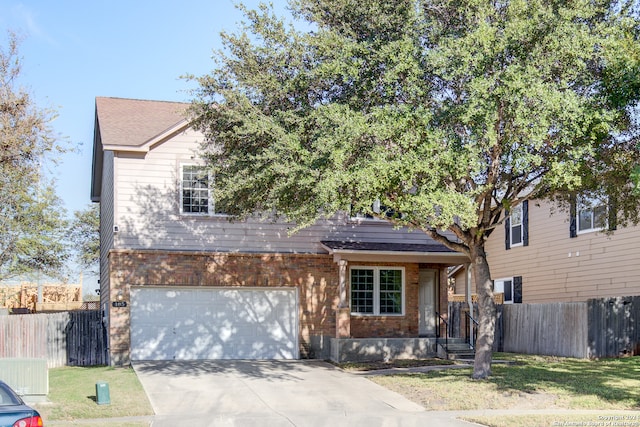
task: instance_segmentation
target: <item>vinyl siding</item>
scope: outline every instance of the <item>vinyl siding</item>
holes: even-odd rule
[[[101,187],[100,208],[100,294],[102,306],[109,303],[109,251],[114,245],[113,238],[114,194],[113,179],[114,161],[114,157],[112,152],[104,152],[103,169],[103,177]]]
[[[120,229],[114,247],[137,249],[166,249],[222,251],[322,253],[320,240],[349,240],[398,243],[431,243],[431,239],[420,231],[396,230],[384,221],[370,221],[353,222],[343,215],[321,222],[289,236],[291,224],[264,222],[253,218],[243,222],[231,222],[225,217],[188,215],[180,214],[180,165],[198,163],[197,156],[201,135],[189,130],[153,147],[146,153],[115,153],[115,172],[114,176],[116,192],[115,224]]]
[[[602,232],[583,233],[574,238],[569,238],[569,213],[555,209],[552,215],[549,202],[529,202],[529,246],[504,250],[504,227],[500,227],[491,235],[486,245],[492,278],[497,279],[518,276],[523,276],[523,303],[534,303],[568,301],[584,301],[591,298],[640,295],[640,267],[638,263],[640,256],[640,227],[618,228],[612,236]]]

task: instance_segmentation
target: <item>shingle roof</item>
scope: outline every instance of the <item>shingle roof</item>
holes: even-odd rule
[[[395,243],[373,242],[356,242],[334,241],[322,241],[321,243],[330,249],[335,250],[361,251],[402,252],[431,253],[454,253],[454,251],[439,243],[427,244],[411,244]]]
[[[96,110],[97,126],[99,126],[101,140],[103,145],[112,146],[139,147],[155,137],[161,134],[185,120],[183,114],[189,104],[185,103],[105,97],[96,97]]]

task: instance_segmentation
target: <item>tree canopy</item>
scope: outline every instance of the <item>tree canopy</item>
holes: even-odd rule
[[[225,48],[217,54],[217,65],[209,75],[199,77],[192,108],[193,125],[203,131],[208,139],[203,148],[215,177],[215,198],[231,214],[242,217],[258,212],[276,212],[303,227],[340,210],[355,209],[423,232],[447,246],[468,255],[473,264],[480,309],[480,324],[474,378],[489,376],[495,314],[490,273],[483,242],[506,217],[510,208],[527,199],[546,197],[561,200],[573,192],[610,193],[620,204],[619,224],[638,221],[638,196],[631,179],[639,158],[637,110],[640,97],[640,24],[636,1],[597,1],[514,0],[502,2],[479,0],[319,0],[291,0],[292,23],[263,5],[256,11],[243,8],[247,19],[237,34],[222,33]],[[381,212],[372,211],[376,201],[386,208]]]
[[[18,54],[18,42],[15,34],[9,33],[8,48],[0,48],[0,280],[18,276],[29,272],[38,271],[46,275],[56,276],[63,271],[65,262],[68,257],[68,249],[65,243],[66,231],[65,212],[51,182],[44,175],[42,167],[45,160],[53,159],[66,148],[58,144],[49,123],[56,117],[52,110],[38,108],[26,90],[18,86],[18,80],[21,70],[21,60]]]
[[[74,212],[74,216],[70,223],[69,232],[70,239],[76,250],[76,259],[80,266],[89,269],[95,273],[99,273],[99,260],[100,256],[99,251],[100,246],[99,231],[100,226],[99,213],[99,204],[93,204],[82,210]]]

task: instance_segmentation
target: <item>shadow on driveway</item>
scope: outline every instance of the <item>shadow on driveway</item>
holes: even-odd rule
[[[470,424],[447,417],[437,420],[417,404],[362,377],[347,373],[328,363],[319,361],[154,361],[134,362],[133,366],[148,396],[156,415],[153,426],[188,425],[193,422],[198,425],[233,426],[370,426],[374,425],[397,426],[469,426]]]

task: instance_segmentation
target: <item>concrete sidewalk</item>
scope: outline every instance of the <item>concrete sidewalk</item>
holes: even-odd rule
[[[490,410],[448,411],[434,411],[426,412],[429,416],[429,420],[425,421],[422,417],[413,420],[410,416],[399,418],[396,423],[379,425],[400,426],[450,426],[472,426],[477,424],[464,422],[458,418],[468,416],[511,416],[556,415],[560,416],[573,415],[589,415],[593,416],[592,424],[570,424],[574,425],[597,425],[600,421],[604,426],[608,422],[612,425],[624,425],[625,420],[629,426],[640,425],[640,412],[623,410],[580,410],[558,409],[522,410],[506,409],[494,409]],[[262,418],[240,416],[232,420],[220,418],[209,419],[168,417],[164,416],[138,416],[136,417],[127,417],[54,421],[47,421],[45,426],[76,426],[81,427],[107,424],[115,427],[138,423],[150,426],[167,425],[182,426],[183,422],[196,423],[196,425],[261,426],[271,426],[274,419],[270,417]],[[276,419],[276,425],[295,426],[299,427],[310,426],[334,426],[353,425],[348,422],[353,420],[338,418],[322,418],[315,420],[290,420],[281,424]],[[356,425],[370,426],[379,424],[369,422],[365,419],[356,420]]]

